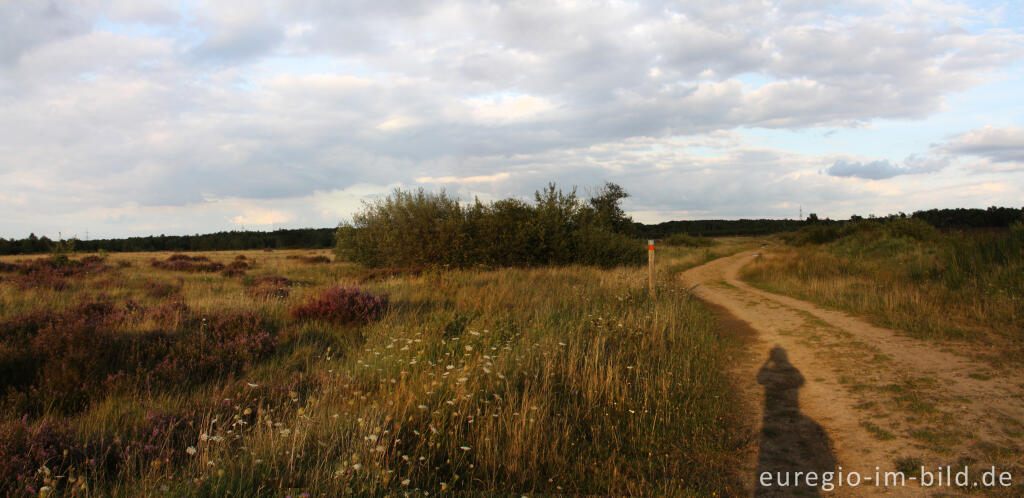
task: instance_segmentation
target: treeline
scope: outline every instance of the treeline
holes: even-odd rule
[[[308,228],[306,229],[282,229],[269,232],[253,231],[228,231],[206,234],[171,236],[167,235],[113,239],[54,241],[46,237],[38,237],[32,234],[27,238],[18,240],[0,239],[0,254],[26,254],[51,252],[59,247],[70,250],[86,252],[106,251],[111,252],[241,250],[252,249],[331,248],[335,245],[334,228]]]
[[[339,227],[337,232],[339,257],[372,267],[419,268],[429,267],[524,266],[573,264],[608,266],[642,263],[645,248],[636,241],[633,221],[624,214],[618,203],[629,195],[618,185],[607,183],[586,201],[577,197],[575,189],[567,193],[550,184],[535,194],[533,204],[512,197],[487,204],[478,201],[464,205],[443,191],[438,193],[396,190],[387,198],[364,204],[363,210],[355,215],[352,222]]]
[[[741,219],[737,220],[681,220],[664,222],[652,225],[636,224],[637,233],[642,237],[656,239],[665,238],[675,234],[684,234],[702,236],[723,236],[764,235],[795,230],[805,225],[806,221],[783,219]]]
[[[335,246],[335,228],[307,228],[303,229],[283,229],[270,232],[254,231],[226,231],[208,234],[173,236],[166,235],[115,239],[77,240],[63,242],[78,251],[91,252],[102,250],[110,252],[236,250],[261,249],[331,248]],[[663,239],[675,234],[687,234],[697,236],[725,236],[762,235],[792,231],[813,223],[841,223],[846,220],[820,220],[813,213],[807,220],[771,219],[709,220],[678,220],[649,225],[633,222],[624,217],[616,222],[627,224],[616,227],[615,231],[643,238]],[[1024,217],[1024,209],[992,206],[986,209],[962,208],[921,210],[908,215],[901,213],[886,218],[908,217],[922,220],[939,229],[1005,228]],[[60,242],[33,234],[24,239],[0,239],[0,254],[27,254],[52,252]],[[505,199],[507,205],[499,209],[512,209],[510,202],[520,202],[512,199]],[[859,216],[852,216],[850,221],[865,219]]]
[[[1005,228],[1024,218],[1024,208],[1020,209],[1005,207],[997,207],[993,206],[986,209],[967,209],[963,208],[947,209],[933,209],[913,212],[912,218],[920,219],[939,229],[993,228]]]

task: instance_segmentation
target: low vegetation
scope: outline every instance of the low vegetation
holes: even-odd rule
[[[670,246],[697,247],[710,247],[715,245],[716,241],[710,238],[699,236],[695,236],[683,233],[679,233],[670,236],[664,239],[663,243]]]
[[[754,284],[773,291],[869,316],[884,326],[905,330],[916,337],[971,341],[1005,358],[1024,359],[1024,235],[1024,223],[1018,222],[1005,230],[941,232],[921,220],[896,218],[888,220],[863,220],[853,223],[810,226],[783,237],[788,246],[771,249],[744,269],[742,276]]]
[[[647,296],[645,271],[632,267],[601,268],[576,266],[487,270],[371,270],[346,262],[305,264],[310,252],[199,253],[186,259],[165,253],[95,257],[2,259],[0,277],[0,496],[37,494],[151,496],[301,495],[487,493],[734,495],[742,492],[741,459],[753,439],[741,428],[741,410],[723,373],[736,345],[715,333],[710,313],[664,277],[656,299]],[[247,275],[234,277],[194,268],[244,262]],[[64,285],[21,285],[22,277],[42,281],[52,274]],[[678,259],[704,249],[672,248]]]

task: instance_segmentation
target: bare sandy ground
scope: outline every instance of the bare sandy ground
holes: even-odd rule
[[[763,473],[834,470],[832,492],[822,494],[832,496],[905,496],[987,494],[1024,497],[1024,376],[1022,372],[996,368],[967,357],[958,347],[917,340],[841,312],[823,309],[807,302],[755,289],[736,278],[740,268],[758,255],[758,251],[747,251],[688,270],[680,276],[695,295],[714,305],[725,321],[740,319],[757,331],[746,358],[736,358],[734,372],[750,405],[758,408],[759,449],[755,461],[750,461],[751,491],[758,496],[817,496],[815,486],[796,487],[761,486],[757,479]],[[939,467],[951,467],[951,478],[966,465],[970,473],[966,487],[937,485]],[[1010,471],[1013,487],[985,488],[982,476],[995,465],[997,476]],[[905,485],[885,485],[885,472],[905,469]],[[921,465],[936,479],[931,487],[921,487]],[[853,486],[851,472],[857,472],[861,484]],[[839,470],[844,472],[842,487],[837,485]]]

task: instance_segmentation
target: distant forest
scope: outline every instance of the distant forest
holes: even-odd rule
[[[283,229],[268,232],[258,231],[229,231],[196,235],[131,237],[116,239],[74,240],[69,244],[74,251],[95,252],[101,250],[112,252],[240,250],[253,249],[321,249],[334,247],[336,228]],[[812,214],[805,220],[743,219],[737,220],[688,220],[670,221],[649,225],[635,222],[636,233],[641,237],[658,239],[679,233],[707,236],[760,235],[791,231],[812,223],[838,223],[846,220],[819,219]],[[1024,217],[1024,208],[990,207],[986,209],[963,208],[916,211],[909,217],[921,219],[940,229],[1005,228]],[[52,252],[58,245],[58,241],[32,235],[24,239],[0,239],[0,254],[26,254]],[[907,217],[901,213],[889,217]],[[850,219],[861,219],[856,215]]]
[[[304,229],[284,229],[266,232],[262,231],[229,231],[206,234],[171,236],[164,235],[154,236],[87,240],[73,239],[70,249],[81,252],[95,252],[101,250],[112,252],[239,250],[252,249],[297,249],[332,248],[335,244],[335,228],[308,228]],[[46,237],[37,237],[33,234],[27,238],[19,240],[9,240],[0,238],[0,254],[24,254],[50,252],[56,248],[58,243]]]

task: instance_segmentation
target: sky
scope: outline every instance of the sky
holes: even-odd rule
[[[677,219],[830,217],[867,216],[945,207],[1024,206],[1024,3],[1016,1],[862,0],[822,2],[812,0],[711,2],[382,0],[195,1],[101,0],[0,0],[0,237],[50,236],[95,238],[334,226],[351,218],[364,202],[401,189],[445,190],[463,199],[527,198],[550,182],[585,195],[608,180],[632,194],[622,205],[635,220],[650,223]]]

